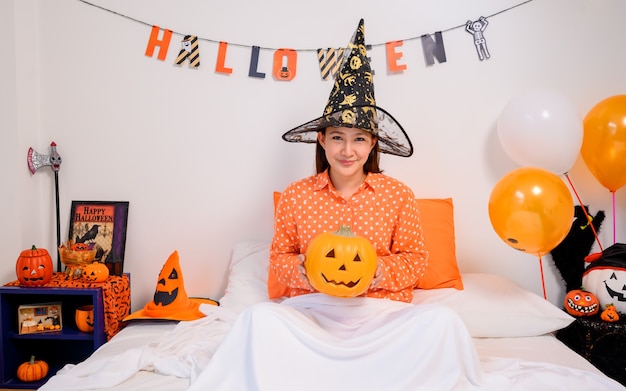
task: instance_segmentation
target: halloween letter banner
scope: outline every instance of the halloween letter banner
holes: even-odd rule
[[[332,80],[336,71],[340,68],[345,48],[321,48],[313,49],[269,48],[258,45],[251,46],[199,37],[192,34],[183,34],[142,21],[90,3],[84,0],[79,0],[84,3],[150,27],[145,53],[146,56],[165,62],[170,51],[176,53],[173,63],[180,68],[187,67],[194,69],[201,68],[201,50],[212,50],[216,52],[215,73],[228,75],[248,69],[248,77],[264,79],[270,74],[276,81],[291,81],[297,76],[298,54],[302,52],[316,52],[321,80]],[[468,33],[468,44],[474,45],[479,62],[491,59],[491,54],[488,49],[488,35],[487,30],[490,18],[528,3],[534,0],[527,0],[486,17],[482,16],[475,19],[468,19],[465,23],[430,34],[423,34],[415,37],[388,41],[383,44],[367,45],[368,50],[375,46],[384,46],[388,73],[400,74],[408,69],[410,65],[403,61],[405,51],[419,50],[413,45],[404,45],[409,41],[418,41],[421,45],[425,66],[429,67],[439,63],[448,62],[442,33],[462,28]],[[228,57],[230,46],[248,49],[250,53],[248,64],[229,64]],[[259,64],[261,50],[272,52],[270,64]],[[171,41],[173,35],[180,36],[180,47]],[[213,47],[201,47],[200,41],[209,42]]]

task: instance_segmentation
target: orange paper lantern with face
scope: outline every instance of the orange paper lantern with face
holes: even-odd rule
[[[342,225],[337,232],[329,232],[318,235],[310,243],[306,251],[305,266],[307,276],[312,287],[320,292],[339,297],[355,297],[367,292],[378,266],[378,258],[375,248],[368,239],[354,235],[348,226]]]

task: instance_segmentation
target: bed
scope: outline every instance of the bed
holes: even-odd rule
[[[198,320],[182,322],[154,320],[133,321],[85,361],[76,365],[68,365],[51,378],[40,390],[85,390],[89,389],[170,391],[187,389],[196,382],[239,315],[253,304],[270,301],[267,292],[268,242],[244,241],[235,245],[230,262],[228,284],[220,306],[202,305],[201,309],[207,316]],[[427,306],[435,302],[454,311],[466,326],[481,363],[500,363],[500,373],[510,373],[522,380],[520,389],[528,389],[599,390],[623,390],[623,386],[605,375],[554,337],[554,332],[570,324],[574,320],[569,315],[533,293],[527,291],[505,278],[496,275],[477,273],[462,273],[463,288],[416,289],[413,304]],[[501,367],[502,363],[516,368],[513,372]],[[524,380],[528,372],[533,372],[532,379]],[[344,385],[341,389],[351,389]]]

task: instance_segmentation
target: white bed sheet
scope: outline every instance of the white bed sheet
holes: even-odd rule
[[[532,337],[495,338],[472,338],[475,347],[481,359],[498,357],[503,358],[515,358],[527,361],[540,362],[564,366],[600,374],[601,372],[582,357],[571,350],[551,334]],[[174,330],[177,322],[136,322],[127,327],[92,355],[91,360],[104,360],[115,357],[127,351],[137,348],[142,348],[149,344],[162,339]],[[189,386],[189,379],[156,373],[152,371],[140,370],[121,383],[112,387],[91,389],[93,390],[130,391],[171,391],[186,390]]]
[[[134,321],[82,363],[64,368],[61,375],[54,376],[41,390],[46,391],[92,390],[133,391],[137,390],[166,391],[186,390],[219,346],[237,316],[242,310],[255,303],[268,301],[266,284],[269,244],[261,242],[241,242],[233,251],[227,288],[220,307],[205,305],[201,307],[208,317],[192,322]],[[581,371],[580,375],[585,377],[585,371],[595,375],[602,374],[595,367],[555,338],[552,332],[568,325],[573,319],[541,298],[498,276],[479,274],[463,274],[465,290],[459,291],[449,288],[415,292],[414,304],[440,303],[447,306],[459,315],[469,330],[480,360],[488,361],[497,358],[517,359],[532,363],[545,363],[546,367],[558,365]],[[614,381],[614,390],[626,390],[618,383]]]

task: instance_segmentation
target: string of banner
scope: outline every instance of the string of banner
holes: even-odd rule
[[[251,50],[248,77],[266,79],[266,73],[259,71],[259,57],[261,50],[273,51],[272,75],[276,81],[289,81],[295,79],[297,72],[297,53],[315,51],[317,55],[321,79],[326,80],[332,78],[341,65],[345,48],[292,49],[286,48],[272,48],[253,45],[247,45],[204,38],[189,34],[184,34],[154,25],[89,2],[85,0],[78,0],[83,3],[148,26],[152,26],[145,51],[145,55],[152,58],[158,48],[156,59],[165,61],[168,53],[173,35],[183,36],[174,64],[181,67],[186,64],[192,68],[199,68],[201,63],[199,41],[204,41],[218,44],[218,48],[215,72],[223,74],[233,74],[233,68],[227,66],[226,61],[228,46],[234,46],[248,48]],[[443,63],[447,61],[443,38],[443,33],[462,28],[470,34],[479,60],[484,61],[491,58],[487,43],[487,37],[485,33],[489,23],[489,19],[533,1],[527,0],[487,16],[482,16],[475,20],[468,20],[465,24],[459,25],[433,33],[366,46],[368,50],[376,46],[385,46],[386,60],[389,72],[401,72],[407,69],[407,65],[402,63],[403,54],[401,48],[405,41],[420,40],[424,57],[425,65],[432,66],[436,62]]]

